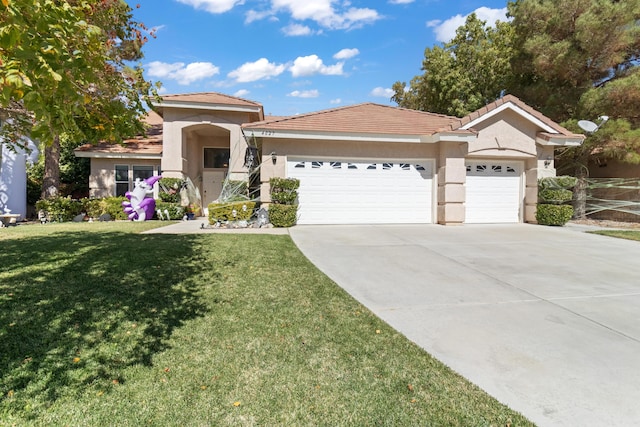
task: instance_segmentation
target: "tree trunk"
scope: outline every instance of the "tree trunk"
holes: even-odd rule
[[[583,171],[577,173],[576,176],[578,179],[573,191],[574,195],[573,208],[574,206],[574,219],[586,219],[586,211],[587,189],[588,185],[587,183],[586,176]]]
[[[59,136],[55,136],[51,145],[46,145],[44,152],[44,172],[41,197],[43,199],[50,199],[59,196],[60,176],[60,141]]]

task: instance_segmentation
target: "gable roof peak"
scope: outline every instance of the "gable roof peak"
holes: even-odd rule
[[[189,102],[200,103],[219,104],[242,105],[246,105],[262,107],[260,103],[243,98],[233,96],[217,92],[191,92],[193,93],[173,94],[160,95],[163,102],[168,101]]]

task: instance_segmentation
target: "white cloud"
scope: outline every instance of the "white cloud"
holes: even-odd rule
[[[177,81],[181,85],[188,85],[196,81],[211,77],[219,73],[219,67],[216,66],[209,62],[196,62],[186,65],[182,62],[172,63],[166,63],[159,61],[154,61],[148,64],[147,72],[150,77],[164,78]]]
[[[233,94],[233,96],[243,98],[241,97],[246,97],[250,92],[250,91],[245,89],[241,89],[237,91]]]
[[[245,13],[245,24],[249,24],[255,21],[261,20],[266,18],[268,17],[272,17],[277,20],[277,18],[273,17],[273,12],[271,11],[257,11],[252,9]]]
[[[444,21],[434,20],[426,22],[427,27],[434,28],[434,32],[438,41],[443,42],[447,42],[454,38],[455,36],[456,29],[464,24],[468,15],[456,15]],[[498,19],[503,22],[507,22],[507,8],[495,9],[484,7],[480,7],[474,11],[479,19],[483,21],[486,21],[489,26],[493,26]]]
[[[377,87],[372,90],[370,94],[371,96],[380,97],[391,98],[394,94],[395,92],[391,89],[389,88]]]
[[[288,94],[287,96],[303,98],[315,98],[319,96],[319,94],[318,90],[313,89],[315,90],[311,90],[301,91],[296,90]]]
[[[358,49],[357,48],[349,49],[345,48],[333,55],[333,58],[339,60],[345,60],[353,57],[358,55],[360,53]]]
[[[232,78],[238,82],[242,83],[251,82],[264,79],[268,79],[279,75],[286,70],[286,65],[271,63],[265,58],[262,58],[254,62],[248,62],[236,69],[228,73],[228,77]]]
[[[337,99],[330,100],[330,104],[341,104],[342,102],[343,101],[339,98],[335,98]]]
[[[312,35],[313,33],[310,27],[299,24],[293,23],[281,29],[287,36],[303,36]]]
[[[193,7],[196,9],[201,9],[214,14],[219,14],[227,12],[237,5],[243,4],[245,0],[176,0],[179,2]]]
[[[322,27],[329,29],[349,29],[358,28],[364,25],[375,21],[381,19],[381,15],[376,10],[367,8],[359,8],[349,7],[351,2],[347,1],[341,3],[342,9],[337,11],[334,7],[335,0],[271,0],[272,9],[274,13],[280,11],[284,11],[290,14],[293,19],[300,21],[310,20],[315,22]]]
[[[389,0],[389,3],[392,4],[409,4],[413,2],[415,0]]]
[[[340,62],[330,66],[325,65],[322,60],[316,54],[307,56],[295,58],[293,65],[289,69],[293,77],[309,76],[317,74],[328,75],[343,75],[343,67],[344,63]]]

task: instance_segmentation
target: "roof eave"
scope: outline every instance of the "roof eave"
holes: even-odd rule
[[[584,142],[585,136],[583,135],[554,135],[543,133],[539,133],[536,138],[536,143],[545,146],[580,146]]]
[[[316,140],[350,141],[359,142],[381,142],[424,143],[422,135],[400,134],[378,134],[370,133],[338,132],[309,131],[299,130],[276,130],[268,128],[262,128],[244,127],[245,134],[263,138],[285,139]]]
[[[471,131],[467,130],[468,131],[451,131],[437,132],[433,134],[429,135],[425,135],[421,137],[421,142],[431,143],[446,142],[472,142],[477,138],[477,134]]]
[[[156,159],[160,160],[162,157],[162,153],[153,154],[149,153],[119,153],[109,152],[99,151],[101,152],[93,151],[79,151],[75,150],[74,153],[76,157],[87,158],[117,159],[136,159],[138,160],[143,159],[152,160]]]
[[[164,108],[197,109],[198,110],[221,111],[252,113],[258,114],[261,119],[263,118],[263,110],[261,106],[242,105],[220,104],[215,104],[198,102],[180,101],[171,100],[171,101],[153,102],[152,105],[157,108],[163,109]]]

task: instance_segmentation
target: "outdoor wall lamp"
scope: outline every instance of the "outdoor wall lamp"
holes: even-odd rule
[[[547,168],[548,168],[551,163],[552,159],[551,156],[547,156],[547,157],[544,161],[544,167]]]
[[[274,151],[270,153],[271,157],[271,158],[273,165],[275,165],[277,161],[277,155],[275,151]]]

